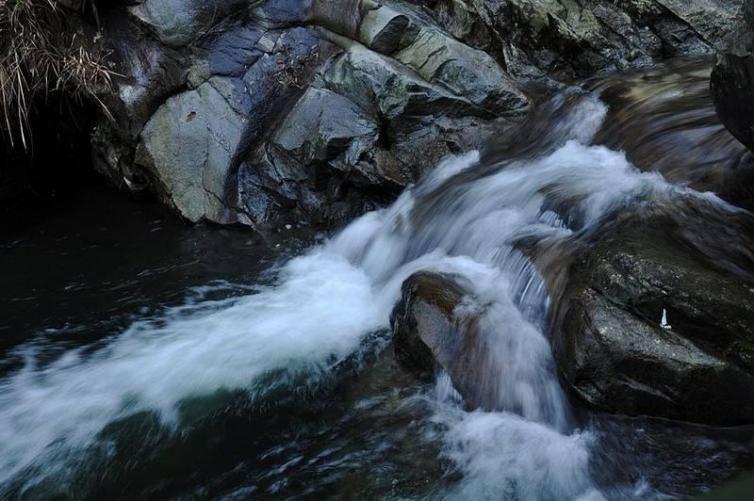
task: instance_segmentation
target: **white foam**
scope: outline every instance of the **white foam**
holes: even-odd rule
[[[363,335],[387,324],[387,312],[378,311],[369,278],[341,256],[318,249],[303,257],[292,260],[282,270],[279,284],[243,298],[202,305],[194,312],[181,308],[174,309],[156,322],[138,322],[103,349],[87,356],[80,350],[70,351],[49,366],[37,367],[33,346],[21,350],[28,364],[17,374],[0,382],[0,481],[10,478],[21,469],[56,449],[87,446],[107,423],[143,410],[157,410],[168,424],[176,420],[176,404],[188,397],[208,395],[223,389],[246,389],[262,393],[266,389],[255,387],[256,378],[272,370],[284,368],[290,378],[300,374],[318,374],[356,350]]]
[[[438,421],[447,427],[443,454],[457,466],[464,477],[444,496],[449,499],[514,499],[524,501],[573,499],[596,500],[604,499],[594,486],[590,478],[588,469],[589,457],[588,449],[592,439],[588,433],[562,434],[547,426],[506,412],[463,412],[456,409],[447,408],[438,413]]]

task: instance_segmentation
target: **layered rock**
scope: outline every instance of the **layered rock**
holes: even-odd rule
[[[495,1],[474,0],[416,0],[431,7],[450,32],[470,44],[495,54],[512,75],[518,78],[552,85],[559,81],[588,77],[599,71],[644,66],[659,59],[688,54],[711,54],[731,31],[739,14],[740,0],[650,0],[619,2],[607,2],[596,0],[514,0]]]
[[[649,63],[668,56],[710,52],[730,30],[739,5],[734,0],[641,0],[618,4],[594,1],[384,0],[211,0],[147,0],[109,10],[104,17],[104,36],[111,44],[121,78],[114,94],[105,98],[117,119],[114,124],[103,124],[95,135],[95,155],[99,169],[127,190],[150,190],[189,220],[248,225],[261,229],[289,219],[310,223],[336,224],[390,200],[445,155],[477,147],[502,123],[525,112],[530,104],[520,85],[538,83],[550,88],[593,72]],[[309,120],[306,132],[298,120]]]
[[[147,1],[112,15],[105,35],[112,39],[124,78],[111,102],[118,118],[115,126],[103,126],[96,134],[100,169],[129,189],[150,188],[189,220],[247,224],[259,228],[288,219],[325,224],[342,221],[387,201],[445,155],[481,144],[495,121],[525,112],[529,100],[491,57],[452,38],[425,13],[397,2],[383,4],[366,0],[298,2],[271,0],[261,2],[172,0],[168,2]]]

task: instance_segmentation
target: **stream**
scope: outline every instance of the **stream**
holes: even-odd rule
[[[647,201],[672,208],[676,199],[692,196],[715,211],[741,212],[733,203],[749,195],[725,177],[730,164],[744,163],[745,151],[717,122],[706,91],[707,63],[680,63],[655,73],[595,80],[544,101],[530,121],[485,149],[445,159],[419,183],[402,194],[391,206],[362,216],[341,230],[324,236],[306,228],[280,228],[264,239],[244,230],[186,226],[165,210],[92,185],[68,203],[32,213],[19,209],[19,223],[0,235],[2,289],[0,325],[0,497],[30,499],[198,499],[385,498],[561,500],[674,499],[696,495],[754,466],[754,435],[751,428],[714,428],[654,419],[611,416],[587,411],[562,389],[549,344],[548,321],[553,293],[520,243],[543,245],[566,252],[585,242],[610,219]],[[428,384],[399,368],[391,346],[390,315],[406,278],[420,269],[453,274],[468,284],[483,307],[480,339],[490,359],[484,368],[485,410],[467,410],[446,373]],[[712,180],[731,189],[725,199],[707,191]]]

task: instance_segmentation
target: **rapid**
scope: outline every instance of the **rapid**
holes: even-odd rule
[[[642,438],[676,434],[670,425],[585,417],[569,400],[559,380],[548,336],[553,291],[536,266],[531,249],[576,249],[617,214],[650,200],[671,206],[676,197],[694,197],[718,211],[742,211],[714,195],[655,171],[639,170],[619,147],[599,141],[610,109],[598,88],[564,91],[540,106],[536,123],[525,124],[485,150],[446,159],[387,208],[366,214],[335,234],[269,266],[262,280],[235,286],[212,284],[192,289],[187,299],[134,319],[130,324],[91,343],[48,350],[53,341],[40,334],[7,350],[17,362],[0,377],[0,492],[10,497],[44,497],[51,492],[73,492],[84,483],[95,498],[111,458],[131,449],[134,461],[151,456],[149,439],[130,447],[133,436],[118,434],[140,419],[135,436],[151,430],[165,443],[192,441],[192,434],[209,434],[225,412],[234,416],[234,434],[244,434],[242,423],[267,436],[268,445],[255,452],[250,445],[246,478],[260,479],[269,474],[278,480],[230,483],[208,489],[152,485],[142,492],[152,495],[274,496],[289,497],[306,485],[312,494],[334,493],[312,486],[338,468],[315,470],[327,447],[291,454],[279,464],[266,466],[264,453],[276,450],[276,413],[334,398],[360,378],[375,378],[374,370],[395,370],[390,353],[390,313],[399,298],[403,281],[418,270],[451,274],[469,287],[481,314],[481,342],[488,357],[482,390],[487,406],[468,410],[444,373],[429,387],[411,382],[393,403],[397,429],[415,423],[418,456],[437,464],[432,485],[388,492],[375,487],[382,496],[454,499],[582,500],[663,498],[678,495],[674,482],[641,466]],[[289,440],[320,440],[338,448],[325,430],[342,418],[322,409],[322,429]],[[374,412],[396,389],[381,387],[374,394],[348,398]],[[612,456],[636,458],[636,474],[614,474],[620,467]],[[299,469],[309,471],[300,484],[286,485],[281,479]],[[723,443],[700,437],[699,442],[724,457]],[[99,468],[101,479],[81,483],[81,472]],[[366,419],[359,433],[379,425],[381,419]],[[623,449],[612,441],[623,434],[632,445]],[[121,465],[116,477],[127,480],[129,468]],[[720,475],[725,476],[736,460],[723,464]],[[389,376],[384,382],[404,381],[405,376]],[[160,460],[151,459],[150,468],[159,468]],[[342,462],[355,460],[343,452]],[[690,428],[690,437],[704,432]]]

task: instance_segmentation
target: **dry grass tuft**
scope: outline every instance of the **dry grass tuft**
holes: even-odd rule
[[[108,52],[95,40],[85,40],[79,15],[62,6],[58,0],[0,0],[0,115],[0,128],[4,129],[13,148],[19,138],[24,149],[28,149],[30,141],[29,118],[35,102],[53,92],[64,92],[66,96],[77,100],[89,99],[98,104],[106,115],[110,115],[100,96],[113,86],[114,72],[107,62]],[[82,5],[93,8],[93,0],[86,0]]]

